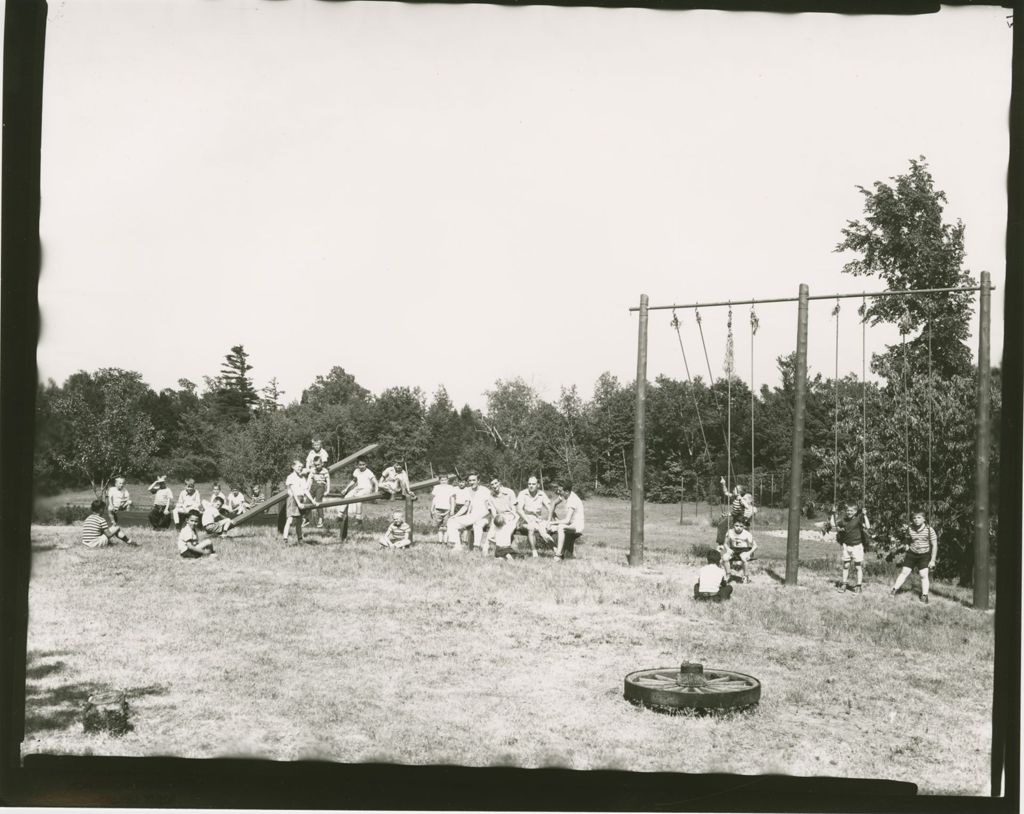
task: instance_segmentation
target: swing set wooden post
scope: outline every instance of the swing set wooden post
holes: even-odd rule
[[[990,394],[991,380],[990,357],[990,324],[991,298],[990,273],[984,270],[981,274],[981,285],[979,311],[979,344],[976,416],[976,489],[973,591],[973,606],[978,609],[987,610],[989,606],[989,463],[991,441]]]
[[[642,566],[644,553],[644,508],[645,424],[647,357],[648,313],[648,295],[642,293],[640,301],[635,408],[632,485],[631,496],[630,549],[627,559],[631,566]]]
[[[785,579],[785,585],[796,586],[798,577],[799,540],[802,494],[801,490],[806,402],[808,317],[809,286],[802,283],[799,288],[796,366],[794,374],[794,411],[791,462],[788,528]]]

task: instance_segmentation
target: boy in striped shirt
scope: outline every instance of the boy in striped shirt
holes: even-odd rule
[[[128,545],[138,546],[133,540],[125,535],[117,524],[109,525],[102,514],[109,504],[103,499],[92,500],[90,507],[91,513],[84,522],[81,543],[88,548],[99,548],[115,544],[115,539],[123,542]]]
[[[308,476],[309,495],[316,501],[321,501],[330,489],[330,473],[325,467],[323,458],[315,456],[312,459],[312,468]],[[324,524],[324,510],[318,507],[315,512],[317,519],[316,528],[322,528]]]
[[[920,599],[923,603],[928,604],[929,582],[929,570],[935,567],[938,542],[936,531],[927,523],[924,512],[919,511],[914,513],[911,524],[906,533],[907,550],[904,557],[903,567],[891,591],[892,596],[896,595],[906,580],[915,569],[919,572],[921,587]]]

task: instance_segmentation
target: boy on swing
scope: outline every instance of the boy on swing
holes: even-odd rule
[[[747,566],[757,546],[749,529],[745,528],[741,520],[736,520],[730,530],[726,533],[725,542],[721,549],[721,560],[728,580],[732,581],[733,571],[732,563],[737,562],[741,574],[742,582],[746,584],[750,582]]]
[[[912,522],[906,533],[905,543],[907,547],[902,568],[891,591],[891,596],[896,596],[902,586],[914,570],[919,572],[921,587],[920,601],[926,604],[929,602],[929,570],[935,567],[938,543],[936,531],[927,523],[925,512],[917,510],[912,517]]]
[[[848,589],[849,572],[851,563],[854,565],[856,582],[852,590],[859,595],[862,591],[864,555],[865,545],[869,538],[868,533],[871,527],[866,511],[853,502],[845,507],[845,517],[836,520],[836,506],[832,507],[828,526],[836,530],[836,542],[841,545],[842,579],[836,589],[845,593]]]

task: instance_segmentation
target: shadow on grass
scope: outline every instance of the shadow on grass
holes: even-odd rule
[[[55,686],[39,687],[39,681],[68,672],[68,665],[62,660],[52,660],[55,655],[64,655],[66,651],[29,652],[26,665],[25,734],[43,731],[62,730],[81,724],[84,708],[91,695],[116,689],[124,691],[129,699],[155,695],[165,695],[168,691],[167,687],[156,684],[132,688],[116,688],[95,682],[77,681],[66,681]]]
[[[763,572],[772,579],[778,583],[783,584],[785,580],[784,576],[780,575],[773,567],[770,567],[763,569]]]

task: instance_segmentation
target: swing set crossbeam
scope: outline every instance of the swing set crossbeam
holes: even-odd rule
[[[994,289],[989,271],[981,271],[979,285],[973,286],[832,294],[811,296],[807,284],[800,284],[798,297],[729,300],[714,302],[650,306],[647,294],[641,294],[639,307],[631,307],[630,311],[639,312],[636,386],[634,420],[634,457],[631,487],[630,550],[627,561],[634,566],[642,565],[644,554],[644,476],[646,433],[645,419],[647,372],[648,311],[728,307],[788,302],[798,302],[793,407],[793,429],[790,473],[789,510],[785,583],[791,586],[797,583],[799,555],[799,529],[802,510],[801,484],[806,403],[808,325],[808,304],[810,300],[872,299],[884,297],[979,292],[978,372],[977,376],[976,451],[974,542],[974,608],[988,609],[989,517],[989,455],[991,442],[990,389],[990,347],[991,293]],[[931,342],[929,337],[929,379]],[[678,331],[678,319],[672,322]],[[752,335],[756,327],[752,318]],[[929,478],[929,503],[931,495]]]
[[[962,287],[894,290],[875,292],[864,292],[808,296],[806,300],[831,300],[853,298],[871,298],[963,292],[978,292],[982,290],[982,285],[970,287]],[[666,310],[689,309],[796,302],[800,301],[800,297],[786,297],[782,298],[748,299],[713,302],[648,306],[647,310]],[[641,309],[637,306],[629,308],[629,312],[637,312]],[[992,291],[996,290],[996,286],[989,286],[987,290]]]

